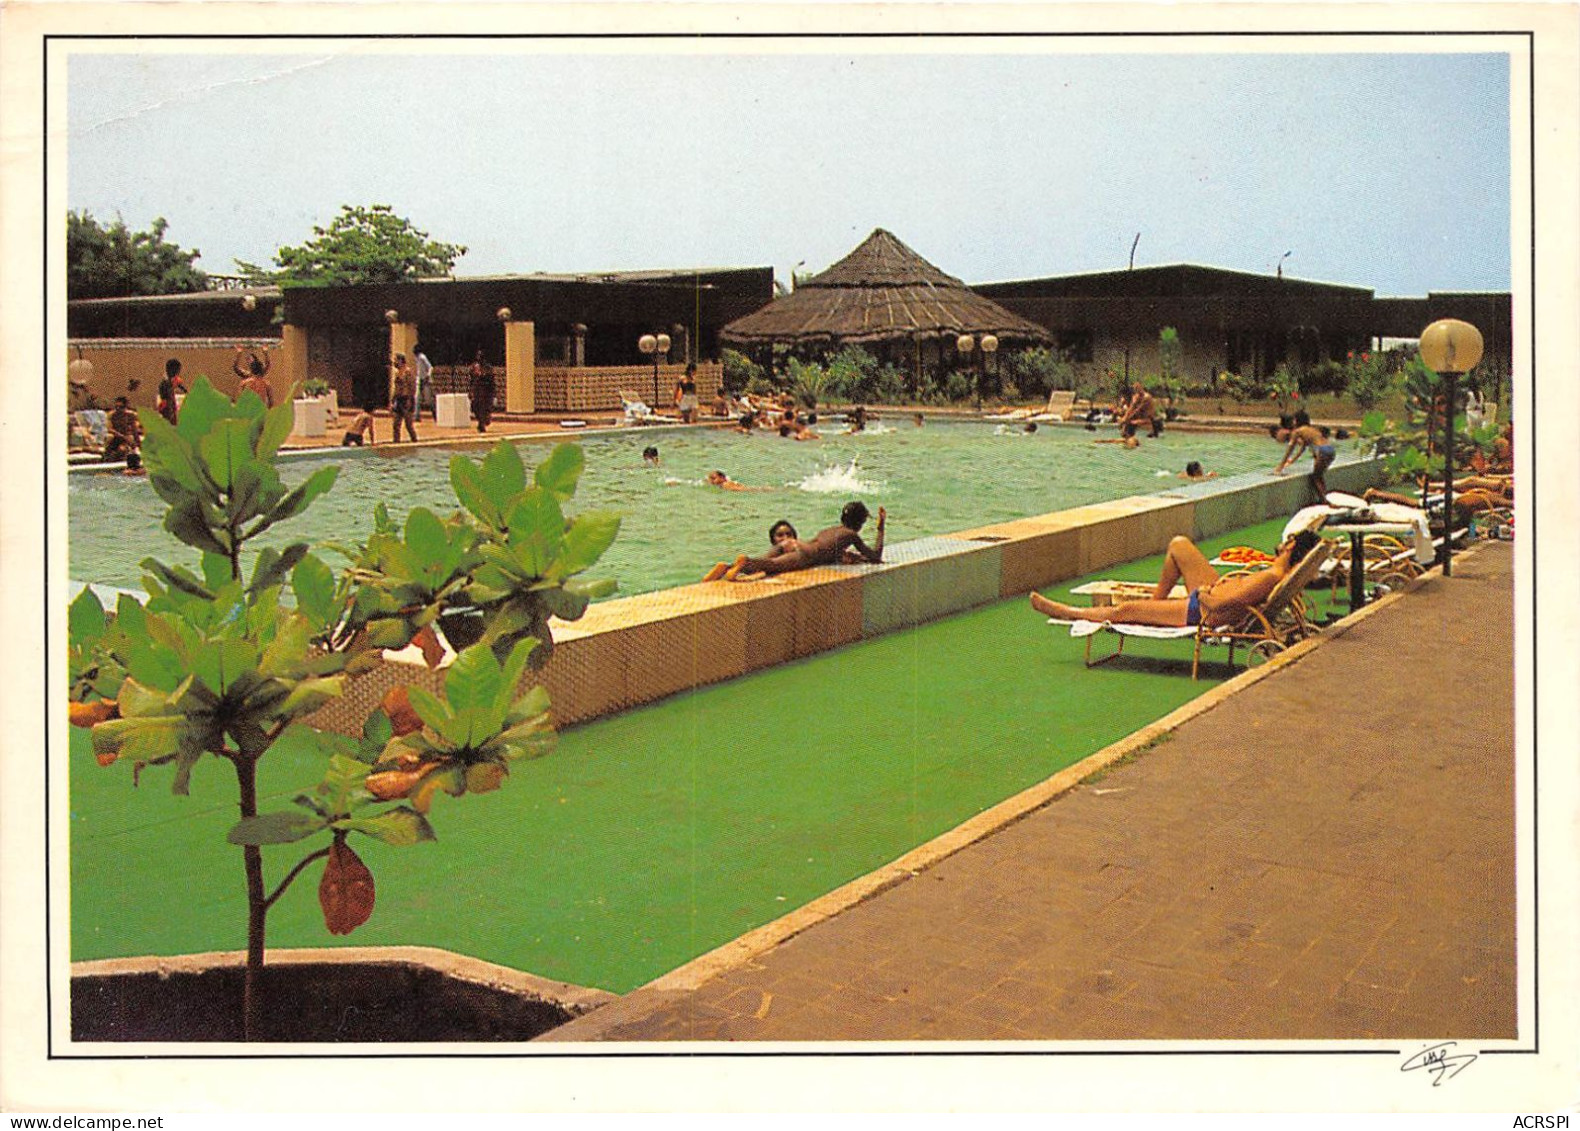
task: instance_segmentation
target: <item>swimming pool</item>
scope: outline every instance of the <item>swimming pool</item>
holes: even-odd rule
[[[724,430],[644,431],[580,437],[588,462],[573,510],[612,509],[625,515],[619,537],[593,573],[618,579],[623,596],[694,582],[716,560],[767,549],[767,528],[786,517],[806,536],[835,521],[845,500],[861,497],[871,509],[888,508],[890,542],[924,537],[1125,496],[1163,491],[1184,484],[1174,474],[1193,458],[1224,476],[1272,468],[1280,447],[1263,436],[1172,431],[1133,450],[1093,443],[1094,434],[1072,427],[1042,427],[1034,434],[986,422],[930,422],[918,429],[907,415],[894,415],[854,436],[839,435],[840,424],[828,423],[822,441],[798,443],[769,434],[744,435]],[[69,573],[75,579],[122,587],[140,587],[140,561],[149,554],[174,562],[191,561],[192,552],[162,530],[165,506],[144,480],[80,473],[69,477]],[[375,504],[383,500],[396,515],[417,504],[447,513],[457,508],[447,474],[455,450],[430,448],[343,460],[335,488],[291,523],[258,541],[279,546],[293,540],[357,542],[369,533]],[[704,484],[704,476],[715,467],[760,491],[723,491]],[[282,476],[290,485],[302,481],[326,460],[313,458],[283,464]],[[550,450],[544,441],[523,441],[523,456],[534,465]],[[660,448],[660,466],[644,465],[640,452],[650,444]],[[480,459],[484,449],[471,447],[468,458]]]

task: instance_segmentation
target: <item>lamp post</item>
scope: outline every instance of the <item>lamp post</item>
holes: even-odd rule
[[[1476,367],[1483,353],[1483,339],[1476,327],[1460,320],[1444,319],[1433,323],[1422,331],[1419,346],[1421,360],[1444,380],[1444,480],[1443,484],[1444,536],[1440,556],[1444,577],[1451,576],[1451,544],[1453,520],[1454,420],[1458,377]]]
[[[976,407],[980,412],[981,404],[981,386],[987,357],[995,353],[999,344],[997,337],[990,333],[983,334],[979,342],[972,334],[960,334],[956,341],[957,349],[961,356],[969,357],[976,352],[977,378],[975,383]]]
[[[670,336],[666,333],[644,334],[639,338],[638,347],[641,353],[652,356],[653,362],[653,410],[658,412],[659,392],[658,374],[659,372],[660,356],[667,354],[671,344]]]

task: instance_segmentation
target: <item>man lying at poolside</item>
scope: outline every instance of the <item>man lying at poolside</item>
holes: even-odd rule
[[[843,507],[839,525],[826,528],[807,541],[791,538],[788,542],[776,540],[775,550],[765,557],[738,556],[732,564],[718,563],[704,576],[703,581],[734,580],[744,573],[775,574],[844,562],[848,564],[881,562],[885,536],[886,510],[880,506],[874,544],[869,548],[858,534],[870,513],[861,501],[852,501]]]
[[[1220,578],[1206,556],[1185,536],[1175,536],[1169,544],[1161,574],[1151,598],[1107,606],[1075,607],[1052,601],[1033,591],[1029,603],[1037,613],[1057,619],[1109,622],[1170,627],[1188,627],[1204,623],[1213,628],[1235,624],[1249,608],[1265,601],[1280,581],[1316,546],[1321,537],[1313,530],[1304,530],[1293,535],[1278,546],[1273,562],[1266,569],[1245,575]],[[1183,581],[1189,594],[1182,598],[1167,597],[1176,583]]]

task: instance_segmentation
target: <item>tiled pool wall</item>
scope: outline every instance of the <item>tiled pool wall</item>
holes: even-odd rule
[[[537,677],[549,689],[556,725],[564,727],[1010,597],[1160,552],[1175,534],[1205,539],[1295,512],[1312,500],[1313,490],[1307,474],[1272,480],[1258,473],[1103,502],[950,534],[889,544],[883,564],[817,568],[750,583],[700,583],[596,604],[576,623],[553,622],[554,652]],[[315,727],[360,735],[363,720],[392,686],[411,683],[437,690],[443,674],[401,655],[350,681],[344,695],[307,720]],[[1364,458],[1333,466],[1325,475],[1330,488],[1358,494],[1381,480],[1381,462]]]

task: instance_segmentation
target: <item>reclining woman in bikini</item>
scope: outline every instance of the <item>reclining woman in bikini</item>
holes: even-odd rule
[[[1063,620],[1078,620],[1172,627],[1187,627],[1204,623],[1211,627],[1229,626],[1239,621],[1249,608],[1265,602],[1279,582],[1317,545],[1321,536],[1310,530],[1298,532],[1280,544],[1269,567],[1248,575],[1220,577],[1202,552],[1186,536],[1175,536],[1169,544],[1161,575],[1151,598],[1107,606],[1077,607],[1054,602],[1034,591],[1029,595],[1032,608],[1040,614]],[[1189,589],[1187,597],[1171,599],[1168,595],[1179,580]]]

